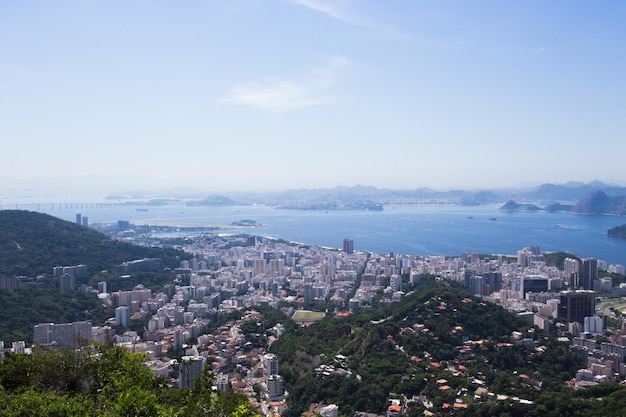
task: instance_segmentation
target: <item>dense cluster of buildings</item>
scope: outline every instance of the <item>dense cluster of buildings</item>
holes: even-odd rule
[[[255,312],[220,327],[211,334],[206,333],[209,326],[228,313],[257,305],[292,311],[298,306],[349,311],[371,306],[376,298],[381,307],[402,299],[406,285],[416,284],[425,273],[464,284],[472,293],[503,306],[543,329],[556,325],[573,336],[573,347],[588,359],[588,368],[578,372],[577,381],[584,384],[625,377],[626,335],[610,341],[597,342],[595,337],[606,330],[604,311],[596,311],[596,294],[602,290],[626,294],[626,288],[613,286],[611,278],[600,278],[599,269],[625,273],[622,265],[606,266],[598,259],[565,259],[563,270],[547,265],[546,256],[538,247],[523,248],[515,257],[501,255],[484,258],[475,253],[465,253],[455,258],[372,253],[355,250],[352,239],[344,239],[342,251],[301,244],[290,244],[266,238],[202,235],[185,249],[194,255],[190,261],[182,261],[175,273],[190,276],[189,285],[167,285],[158,294],[139,285],[130,291],[107,292],[106,283],[101,281],[97,290],[102,301],[116,309],[107,326],[93,326],[88,322],[64,324],[42,323],[34,327],[34,343],[75,347],[82,343],[111,342],[127,347],[131,352],[146,352],[150,358],[149,367],[181,387],[193,387],[194,380],[207,365],[218,375],[214,383],[219,390],[231,388],[247,394],[260,410],[268,414],[284,411],[286,394],[278,367],[278,359],[261,348],[248,346],[239,328],[246,320],[255,319]],[[63,289],[74,289],[76,277],[88,272],[85,265],[55,268],[53,272]],[[158,259],[145,259],[119,265],[119,273],[131,274],[138,270],[159,270],[161,265]],[[182,353],[181,363],[173,365],[167,358],[174,352]],[[132,331],[128,328],[135,322],[146,323],[142,331]],[[253,390],[254,385],[262,387],[263,395],[260,404]],[[281,337],[281,327],[273,329],[273,337]],[[12,348],[20,352],[21,347],[17,345]]]

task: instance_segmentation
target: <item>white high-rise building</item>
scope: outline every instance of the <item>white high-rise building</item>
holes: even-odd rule
[[[266,368],[266,376],[268,377],[272,375],[277,375],[279,374],[278,365],[278,359],[275,355],[270,353],[264,356]]]
[[[578,273],[579,271],[579,264],[578,260],[571,258],[568,258],[564,259],[564,272],[566,277],[573,273]]]
[[[14,341],[12,344],[12,349],[13,353],[20,354],[24,354],[25,352],[25,342],[23,341]]]
[[[584,331],[589,333],[596,334],[600,334],[604,332],[603,325],[603,321],[602,317],[596,316],[584,317]]]
[[[283,387],[283,378],[279,375],[272,375],[267,378],[267,386],[268,398],[270,401],[275,400],[282,398],[284,390]]]
[[[217,377],[216,384],[217,390],[221,392],[226,392],[229,388],[229,378],[228,374],[220,373]]]
[[[130,324],[130,307],[126,306],[120,306],[115,309],[115,322],[116,326],[128,327]]]

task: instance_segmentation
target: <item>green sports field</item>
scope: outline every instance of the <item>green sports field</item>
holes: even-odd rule
[[[294,314],[292,318],[294,320],[315,320],[323,318],[326,314],[322,312],[317,312],[305,310],[299,310],[294,313]]]

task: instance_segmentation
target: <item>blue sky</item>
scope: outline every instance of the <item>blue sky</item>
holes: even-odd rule
[[[602,180],[626,184],[626,3],[618,1],[439,2],[410,0],[340,0],[70,1],[6,1],[0,2],[0,134],[3,140],[0,178],[5,187],[45,179],[47,185],[90,185],[109,190],[187,186],[209,191],[242,191],[365,185],[401,189],[498,188],[530,183]]]

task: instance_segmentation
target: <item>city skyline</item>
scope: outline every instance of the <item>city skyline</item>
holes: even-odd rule
[[[1,188],[87,189],[96,187],[104,192],[188,187],[209,192],[257,191],[363,185],[395,189],[435,188],[492,189],[530,184],[603,181],[622,184],[626,171],[620,157],[625,153],[626,109],[624,4],[571,2],[504,4],[492,1],[451,4],[405,1],[390,4],[371,1],[275,0],[203,1],[183,5],[166,2],[67,2],[3,3],[0,8],[0,125],[5,142],[0,177]]]

